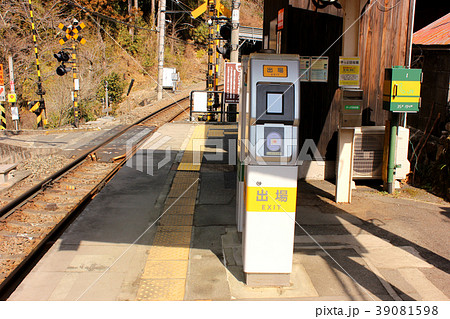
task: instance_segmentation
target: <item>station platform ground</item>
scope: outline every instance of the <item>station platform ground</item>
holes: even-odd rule
[[[290,287],[252,288],[245,285],[242,261],[242,237],[236,228],[236,175],[233,151],[237,137],[237,124],[183,123],[164,124],[90,203],[79,217],[52,247],[10,297],[9,300],[306,300],[450,300],[448,217],[450,206],[385,196],[381,192],[362,187],[355,190],[353,204],[339,205],[334,203],[334,184],[327,181],[299,181],[298,193],[293,268]],[[441,225],[435,229],[424,225],[422,230],[412,226],[425,218],[427,225]],[[430,233],[436,237],[436,245],[428,238]],[[200,147],[206,141],[206,146]]]

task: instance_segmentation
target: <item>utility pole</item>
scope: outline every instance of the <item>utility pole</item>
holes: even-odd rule
[[[0,131],[2,130],[6,130],[6,109],[3,104],[4,103],[1,103],[6,101],[6,94],[5,90],[4,81],[3,64],[0,64]]]
[[[216,70],[214,60],[215,43],[214,40],[215,36],[214,27],[214,22],[213,18],[215,17],[215,0],[208,0],[208,45],[208,64],[207,87],[207,91],[215,91],[215,81],[216,77],[215,70]],[[214,99],[214,94],[208,94],[208,100],[207,105],[208,111],[213,111]],[[208,121],[212,120],[215,114],[211,113],[208,113],[207,118]]]
[[[166,4],[166,0],[159,0],[159,5],[158,9],[159,15],[158,26],[159,36],[159,40],[158,47],[159,45],[158,54],[158,74],[157,95],[157,100],[161,100],[163,93],[163,79],[164,57],[164,51],[165,29],[165,18]]]
[[[240,0],[232,0],[232,22],[231,43],[231,47],[230,62],[235,62],[235,63],[239,62],[239,31],[240,9]],[[228,112],[237,112],[237,104],[228,104]],[[235,122],[237,117],[236,114],[230,113],[228,116],[228,122]]]
[[[239,55],[239,31],[240,9],[240,0],[233,0],[232,5],[232,23],[231,44],[231,49],[230,62],[240,62],[238,61]]]
[[[194,19],[206,12],[208,16],[208,69],[206,85],[206,90],[212,93],[208,93],[208,98],[207,107],[208,111],[213,111],[216,100],[215,98],[216,94],[211,92],[217,90],[219,69],[218,65],[219,59],[219,53],[215,50],[219,43],[218,41],[219,26],[218,22],[220,14],[224,14],[225,16],[230,17],[230,11],[222,4],[220,0],[204,0],[204,3],[190,13]],[[214,113],[207,113],[207,120],[209,121],[214,119]]]

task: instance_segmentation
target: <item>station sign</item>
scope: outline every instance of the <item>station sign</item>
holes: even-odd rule
[[[278,11],[277,24],[277,30],[282,30],[284,27],[284,8],[283,8]]]
[[[224,103],[239,103],[240,84],[241,74],[241,63],[230,62],[225,62],[224,94]]]
[[[328,80],[328,68],[329,62],[328,57],[321,56],[317,57],[312,56],[311,59],[311,66],[310,81],[313,82],[327,82]]]
[[[247,195],[246,210],[249,212],[296,212],[297,187],[248,187],[247,190],[248,194]]]
[[[346,88],[360,88],[360,61],[359,57],[342,57],[342,55],[339,59],[339,87]]]

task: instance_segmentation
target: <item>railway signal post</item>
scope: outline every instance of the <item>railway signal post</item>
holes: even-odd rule
[[[208,69],[206,85],[209,92],[210,92],[217,91],[219,67],[219,53],[217,49],[219,42],[219,28],[218,19],[222,13],[225,17],[230,17],[230,11],[218,0],[204,0],[206,1],[191,13],[194,19],[206,12],[208,14],[207,18],[209,34],[208,35]],[[207,107],[208,111],[212,111],[215,103],[215,94],[209,93]],[[207,120],[213,120],[214,116],[213,113],[208,113]]]
[[[65,75],[68,71],[72,70],[73,76],[73,82],[74,86],[73,97],[74,125],[77,129],[79,125],[79,115],[78,100],[79,84],[77,62],[77,42],[85,45],[86,41],[80,34],[80,31],[85,28],[85,23],[80,23],[75,19],[73,22],[73,24],[67,27],[60,23],[58,27],[59,28],[66,33],[64,37],[60,39],[59,44],[64,45],[68,41],[72,39],[74,41],[71,48],[72,54],[71,56],[72,60],[66,59],[65,54],[68,54],[64,51],[60,51],[57,56],[55,53],[55,58],[62,63],[57,70],[58,75]],[[63,62],[68,62],[72,64],[72,68],[66,68]],[[57,58],[59,54],[60,58]]]
[[[0,130],[5,130],[6,128],[6,109],[2,102],[6,102],[6,94],[4,84],[3,64],[0,64]]]
[[[29,6],[31,23],[33,36],[34,48],[36,63],[36,68],[38,80],[37,83],[38,88],[37,89],[36,94],[40,96],[40,99],[38,105],[38,109],[33,109],[35,111],[29,110],[37,115],[36,121],[37,127],[44,128],[47,124],[46,112],[45,105],[44,96],[46,92],[43,88],[42,83],[39,58],[37,42],[37,32],[35,26],[31,0],[28,0]]]

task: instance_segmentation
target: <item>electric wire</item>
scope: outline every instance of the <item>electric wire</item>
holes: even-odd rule
[[[118,41],[107,32],[93,17],[88,11],[87,13],[88,15],[95,24],[97,24],[100,29],[113,40],[113,42],[121,48],[129,58],[131,58],[136,64],[136,65],[140,67],[145,74],[149,76],[152,81],[159,85],[158,81],[153,78],[145,69],[132,55],[128,53],[126,49],[122,47]],[[184,113],[188,114],[184,108],[173,98],[170,94],[166,93],[175,103],[176,105],[182,109]],[[64,1],[70,1],[68,0],[61,0]]]
[[[159,32],[157,31],[159,30],[142,27],[119,20],[111,17],[91,10],[71,0],[59,0],[61,1],[78,8],[85,12],[85,13],[93,15],[105,20],[125,25],[129,27],[146,31],[155,32]],[[181,43],[183,43],[187,45],[191,45],[199,47],[207,47],[207,45],[198,43],[191,43],[185,40],[180,39],[169,35],[165,35],[165,37]],[[202,22],[204,21],[200,20],[198,21]]]
[[[338,38],[325,50],[323,52],[320,56],[316,57],[316,60],[312,63],[311,64],[308,69],[305,70],[283,93],[284,94],[301,79],[306,72],[310,71],[315,64],[325,55],[328,50],[336,44],[354,25],[357,22],[377,3],[379,2],[379,0],[375,0],[367,9],[363,11],[363,12]],[[282,97],[278,97],[276,100],[274,100],[272,104],[268,106],[268,108],[263,112],[262,112],[260,116],[254,120],[254,122],[250,125],[253,125],[263,116],[267,113],[267,109],[268,110]]]

